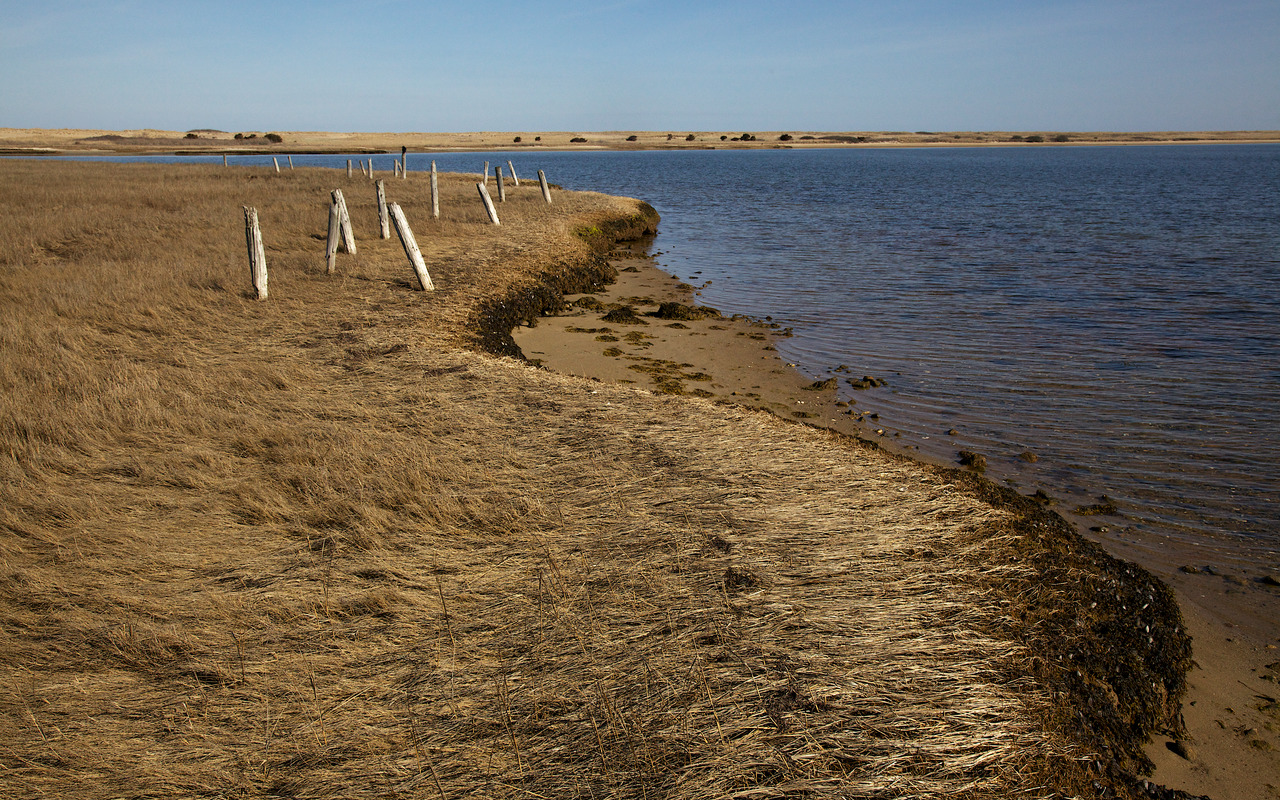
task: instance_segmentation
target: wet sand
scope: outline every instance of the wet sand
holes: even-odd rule
[[[787,332],[768,321],[743,318],[663,319],[652,316],[663,302],[697,305],[696,289],[659,270],[639,245],[615,262],[620,274],[616,283],[590,296],[572,295],[565,299],[573,305],[561,315],[541,318],[535,327],[519,327],[513,336],[527,358],[557,372],[763,409],[778,416],[874,441],[889,450],[919,458],[919,454],[895,445],[894,431],[853,403],[840,403],[833,388],[814,389],[813,382],[780,357],[773,344]],[[1146,749],[1157,768],[1151,779],[1169,787],[1221,799],[1261,800],[1280,797],[1280,604],[1280,589],[1221,570],[1183,572],[1188,563],[1177,551],[1159,550],[1117,536],[1088,531],[1098,520],[1064,514],[1082,533],[1107,547],[1115,555],[1141,564],[1175,589],[1194,643],[1197,665],[1188,676],[1190,690],[1182,708],[1190,738],[1177,746],[1168,738],[1156,738]],[[632,306],[641,324],[602,320],[609,305]],[[852,364],[846,376],[855,380],[865,377]]]

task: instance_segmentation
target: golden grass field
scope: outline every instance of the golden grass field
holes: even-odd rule
[[[1054,138],[1064,136],[1070,144],[1151,144],[1231,142],[1280,142],[1280,131],[1116,132],[996,131],[991,132],[869,131],[835,132],[811,131],[671,131],[533,132],[527,131],[435,133],[425,132],[200,131],[39,129],[0,128],[0,153],[59,152],[142,152],[223,153],[274,152],[359,153],[398,152],[402,146],[416,152],[459,150],[618,149],[952,146],[1063,144]],[[273,132],[283,140],[276,144],[265,138]]]
[[[1176,731],[1190,647],[1168,589],[1141,570],[1108,557],[1038,505],[971,475],[895,458],[859,441],[741,408],[557,375],[502,355],[510,327],[606,276],[608,241],[652,231],[657,216],[639,201],[558,190],[548,206],[534,185],[510,188],[500,228],[487,224],[471,176],[441,175],[442,220],[431,220],[426,176],[386,180],[388,198],[404,207],[438,291],[418,292],[398,241],[378,239],[372,182],[334,170],[0,161],[0,797],[608,797],[647,798],[1140,796],[1141,740],[1154,730]],[[359,246],[325,275],[324,242],[330,189],[345,191]],[[266,245],[271,299],[251,299],[241,206],[257,207]]]

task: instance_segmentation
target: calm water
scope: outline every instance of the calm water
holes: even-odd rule
[[[1139,536],[1235,553],[1261,565],[1280,566],[1280,145],[1028,148],[443,154],[434,156],[441,171],[479,172],[483,161],[513,161],[519,174],[531,177],[541,167],[555,184],[645,198],[663,217],[656,246],[665,269],[703,288],[701,301],[726,311],[771,317],[796,331],[779,349],[816,378],[840,366],[888,379],[888,388],[843,393],[924,454],[948,460],[962,447],[986,453],[993,474],[1016,480],[1020,489],[1086,499],[1107,493]],[[295,157],[295,163],[340,165],[346,158]],[[410,154],[410,169],[428,169],[431,156]],[[1016,457],[1028,449],[1040,458],[1031,466]],[[374,165],[389,170],[392,158],[384,155]]]

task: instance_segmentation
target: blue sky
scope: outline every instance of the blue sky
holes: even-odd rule
[[[1280,129],[1280,0],[972,0],[897,0],[568,1],[461,0],[446,4],[376,0],[369,2],[246,2],[0,0],[0,127],[391,131],[672,130],[1177,130]]]

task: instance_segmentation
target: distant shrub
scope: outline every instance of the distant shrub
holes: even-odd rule
[[[720,138],[721,141],[724,141],[728,139],[729,137],[726,135],[721,135]]]
[[[1053,142],[1066,142],[1070,141],[1069,136],[1065,134],[1059,134],[1053,137]]]
[[[1044,137],[1040,135],[1030,135],[1025,138],[1025,141],[1030,142],[1039,143],[1045,141]]]
[[[668,132],[667,137],[668,142],[674,138],[674,134],[669,133]]]
[[[1009,141],[1016,142],[1020,142],[1024,141],[1024,137],[1020,135],[1014,135],[1010,137]]]
[[[569,141],[572,143],[586,143],[588,140],[582,137],[574,137]]]
[[[539,142],[541,141],[541,137],[539,136],[535,136],[535,141]]]
[[[638,137],[635,135],[631,135],[626,138],[626,141],[630,142],[634,142],[638,140]]]
[[[244,134],[242,133],[237,133],[234,135],[234,139],[239,140],[244,138]]]
[[[199,138],[197,134],[193,133],[187,133],[184,138],[187,139],[197,139]]]
[[[779,136],[779,141],[791,141],[793,137],[789,134],[785,133]]]
[[[283,142],[283,137],[276,133],[269,133],[264,136],[267,140],[273,143],[279,143]]]
[[[522,137],[518,136],[515,136],[513,140],[514,143],[519,143],[522,141]]]
[[[811,141],[816,139],[816,137],[809,135],[804,135],[800,137],[800,140],[805,141]]]
[[[695,141],[696,138],[694,134],[690,133],[692,134],[688,134],[685,138],[686,141]]]

